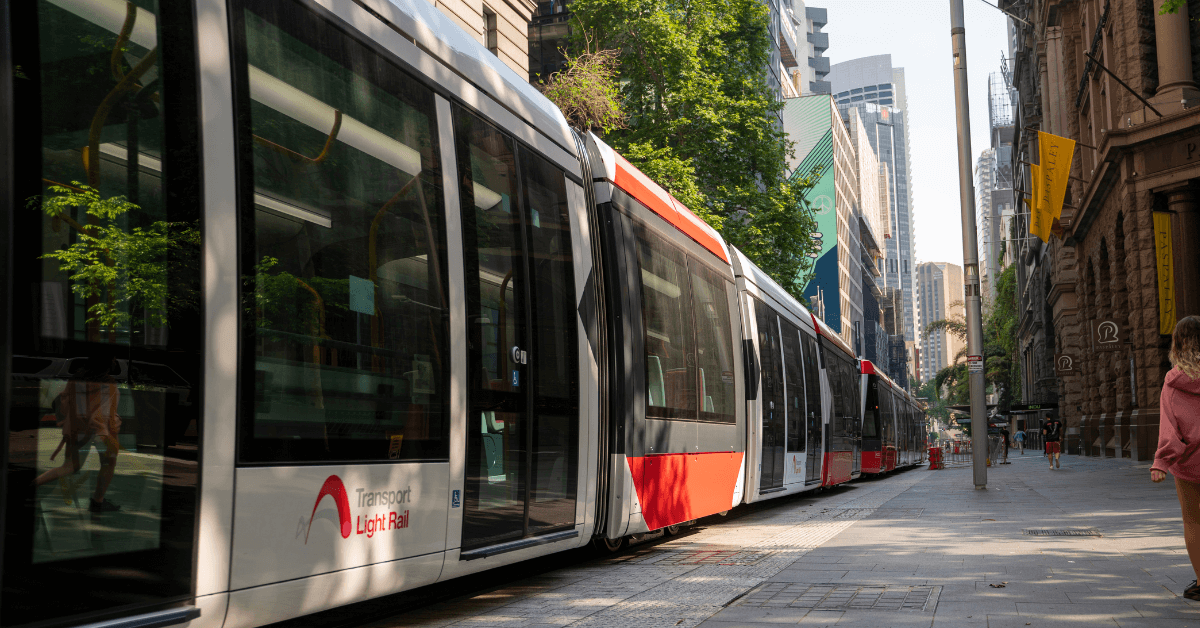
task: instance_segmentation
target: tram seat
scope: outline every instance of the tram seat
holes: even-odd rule
[[[484,460],[480,462],[483,467],[481,475],[490,479],[494,476],[504,476],[503,463],[503,422],[497,421],[495,411],[486,411],[481,413],[481,438],[484,451]]]
[[[650,406],[657,406],[662,407],[666,405],[665,400],[665,389],[663,371],[659,356],[647,356],[647,404]]]

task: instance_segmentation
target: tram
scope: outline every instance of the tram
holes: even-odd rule
[[[916,398],[900,387],[870,361],[863,359],[860,363],[862,384],[861,395],[863,412],[861,465],[863,473],[871,475],[883,474],[903,467],[921,464],[925,461],[927,441],[923,408]]]
[[[0,56],[0,189],[5,196],[0,244],[11,256],[0,266],[0,381],[6,382],[0,493],[0,626],[260,626],[505,565],[598,541],[610,547],[746,503],[845,482],[859,474],[862,409],[857,361],[845,343],[671,195],[594,136],[575,133],[552,103],[425,0],[35,0],[8,4]]]

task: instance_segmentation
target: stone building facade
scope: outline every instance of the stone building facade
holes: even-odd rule
[[[1030,188],[1027,162],[1038,162],[1037,129],[1077,140],[1063,214],[1048,245],[1028,235],[1028,212],[1023,206],[1010,236],[1017,254],[1023,393],[1025,402],[1057,402],[1068,433],[1067,451],[1096,456],[1153,457],[1159,417],[1158,399],[1169,364],[1170,329],[1178,318],[1200,313],[1200,134],[1200,46],[1200,24],[1188,18],[1200,15],[1200,0],[1192,0],[1176,14],[1158,15],[1163,0],[1010,0],[1000,5],[1032,25],[1010,21],[1017,136],[1014,141],[1013,168],[1021,174],[1015,192],[1018,202]],[[1055,372],[1060,355],[1073,359],[1073,372]],[[1116,324],[1117,337],[1105,337],[1105,322]],[[1112,74],[1088,59],[1087,52]]]
[[[529,26],[538,5],[532,0],[430,0],[435,7],[450,18],[495,54],[520,76],[528,76],[530,70],[529,49]],[[555,11],[547,6],[546,11]]]

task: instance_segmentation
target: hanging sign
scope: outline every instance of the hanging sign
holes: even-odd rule
[[[1094,351],[1116,351],[1124,349],[1127,340],[1127,330],[1115,320],[1100,320],[1091,322],[1091,333],[1092,347]]]
[[[1055,374],[1059,376],[1074,375],[1078,370],[1075,356],[1067,353],[1056,353],[1054,357]]]

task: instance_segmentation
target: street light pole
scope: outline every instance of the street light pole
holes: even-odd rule
[[[961,212],[964,259],[964,281],[968,350],[968,375],[970,395],[971,437],[973,457],[973,476],[975,489],[986,489],[987,477],[987,424],[983,362],[982,306],[978,268],[978,254],[970,132],[967,65],[963,0],[950,0],[951,30],[954,65],[954,84],[957,122]]]

